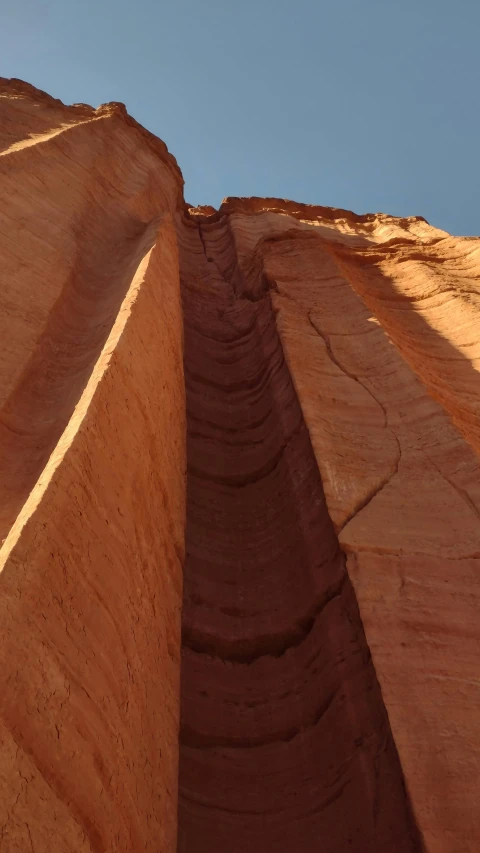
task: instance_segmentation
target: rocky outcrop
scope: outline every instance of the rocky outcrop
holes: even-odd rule
[[[344,852],[476,853],[480,839],[477,798],[480,782],[479,664],[480,522],[478,323],[480,239],[453,238],[418,217],[365,216],[275,199],[228,199],[219,210],[184,206],[180,173],[165,147],[116,105],[67,107],[19,81],[4,81],[0,101],[0,255],[2,262],[0,377],[0,520],[2,527],[0,594],[1,695],[0,834],[4,850],[174,851],[178,783],[178,851]],[[180,689],[180,608],[184,582]]]
[[[173,217],[181,187],[180,175],[162,147],[154,150],[116,107],[67,109],[42,94],[14,82],[3,87],[6,120],[0,120],[4,148],[0,158],[2,288],[0,462],[4,544],[0,552],[0,846],[3,852],[172,850],[175,846],[180,625],[184,524],[184,403],[178,258]]]
[[[182,723],[180,738],[179,852],[212,850],[313,851],[372,850],[419,851],[419,844],[403,785],[402,774],[351,585],[328,512],[309,435],[282,350],[270,296],[241,274],[227,217],[211,224],[195,221],[180,231],[185,325],[185,365],[188,423],[188,484],[182,666]]]
[[[347,606],[321,608],[332,574],[324,553],[330,538],[322,525],[322,489],[307,459],[312,450],[302,431],[306,425],[323,483],[328,511],[347,563],[418,825],[427,850],[474,850],[480,829],[475,802],[480,766],[471,744],[479,737],[477,707],[479,631],[475,614],[478,605],[480,476],[474,435],[480,388],[474,362],[479,240],[454,240],[418,218],[357,217],[349,213],[270,200],[229,200],[218,211],[191,211],[202,242],[183,253],[189,475],[185,577],[182,715],[185,722],[180,773],[180,826],[185,828],[184,850],[204,836],[204,848],[227,845],[246,850],[262,825],[262,849],[293,849],[295,832],[304,849],[344,849],[350,838],[356,849],[416,849],[403,812],[402,832],[394,822],[395,846],[376,824],[375,784],[378,743],[368,732],[379,727],[380,706],[349,704],[347,727],[359,747],[349,749],[349,769],[342,765],[341,822],[321,785],[332,784],[322,760],[332,740],[332,718],[341,729],[335,746],[341,764],[342,702],[366,672],[334,667],[334,689],[319,661],[338,659],[330,643],[353,617]],[[290,756],[278,730],[273,742],[261,736],[261,712],[270,723],[276,712],[284,719]],[[309,729],[309,696],[307,683],[322,710],[330,688],[336,699]],[[343,634],[340,647],[362,657],[357,633],[357,648]],[[252,804],[243,793],[235,807],[229,784],[237,793],[247,781]],[[364,774],[356,784],[349,773],[360,759]],[[252,721],[249,741],[245,736],[247,723],[234,722],[241,712]],[[348,797],[359,803],[363,794],[362,824]],[[237,650],[245,644],[248,632],[249,655],[243,661]],[[297,812],[288,800],[302,790]],[[226,637],[233,637],[238,659],[226,645]],[[275,634],[277,646],[264,643],[266,633]],[[227,734],[219,732],[222,703]],[[448,791],[448,808],[439,792],[442,783]],[[275,592],[288,610],[284,620]],[[393,762],[381,770],[391,780]],[[302,649],[309,664],[303,672]],[[307,667],[315,663],[317,679]]]

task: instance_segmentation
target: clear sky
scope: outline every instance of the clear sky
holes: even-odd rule
[[[3,0],[0,4],[0,75],[25,79],[66,102],[85,102],[94,105],[110,100],[124,101],[133,116],[165,141],[183,169],[187,202],[217,206],[225,195],[269,195],[368,212],[382,211],[398,215],[421,214],[434,224],[457,234],[480,234],[480,0],[235,0]]]

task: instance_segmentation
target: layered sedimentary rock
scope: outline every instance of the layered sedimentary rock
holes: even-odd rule
[[[229,199],[217,210],[184,206],[179,169],[163,145],[132,120],[120,104],[67,107],[19,81],[4,81],[0,101],[0,257],[2,262],[0,376],[0,521],[2,528],[0,591],[1,695],[0,833],[2,851],[53,850],[303,853],[357,851],[452,853],[477,851],[480,840],[479,589],[480,563],[479,372],[480,239],[453,238],[418,218],[365,215],[271,199]],[[183,576],[183,608],[180,688],[180,608]]]
[[[195,235],[181,252],[184,287],[189,477],[185,576],[180,811],[186,850],[199,838],[216,845],[247,849],[261,826],[263,849],[294,849],[295,832],[303,849],[314,849],[321,837],[323,849],[391,849],[376,816],[387,812],[374,799],[394,770],[378,767],[378,706],[347,701],[366,677],[365,664],[351,668],[345,649],[361,660],[361,641],[343,633],[353,617],[342,596],[324,605],[334,576],[325,553],[330,538],[322,526],[322,493],[308,460],[310,445],[303,432],[305,422],[322,479],[328,511],[347,561],[419,829],[428,850],[475,849],[480,828],[476,800],[479,787],[478,618],[480,476],[475,444],[479,390],[475,361],[479,347],[476,332],[480,240],[454,240],[418,218],[398,220],[264,200],[229,200],[218,211],[192,211],[205,256]],[[338,758],[332,787],[327,754],[333,739]],[[407,843],[389,814],[396,849]],[[347,714],[351,743],[342,728],[342,713]],[[273,706],[283,723],[272,731]],[[292,379],[304,420],[299,413],[288,373]],[[218,722],[223,699],[225,732]],[[351,802],[363,802],[360,819]],[[362,763],[362,773],[356,782],[355,763]],[[243,699],[234,694],[245,679]],[[210,785],[197,786],[203,772]],[[285,618],[276,595],[291,614]]]
[[[185,365],[188,423],[188,491],[183,621],[181,758],[180,763],[179,850],[277,851],[370,850],[376,845],[385,850],[412,851],[420,850],[391,733],[343,556],[329,516],[310,439],[279,340],[270,296],[242,278],[227,218],[210,225],[195,224],[181,232],[181,263],[185,318]]]
[[[184,403],[178,258],[173,218],[181,188],[181,177],[164,147],[131,124],[119,107],[69,109],[33,90],[15,82],[3,86],[0,165],[1,219],[1,347],[0,482],[4,542],[0,554],[0,850],[5,851],[155,851],[175,848],[180,622],[184,526]]]

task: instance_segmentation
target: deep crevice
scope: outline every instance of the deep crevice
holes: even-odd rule
[[[261,282],[262,271],[251,265],[256,281],[243,281],[227,217],[183,229],[181,263],[185,326],[188,451],[186,557],[184,583],[178,853],[318,853],[368,852],[419,853],[421,845],[405,791],[403,777],[353,591],[326,506],[319,472],[278,335],[269,292]]]

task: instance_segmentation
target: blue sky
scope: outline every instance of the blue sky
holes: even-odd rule
[[[0,75],[25,79],[68,103],[80,101],[95,105],[110,100],[124,101],[133,116],[165,141],[181,166],[186,184],[185,195],[190,204],[219,204],[225,195],[269,195],[369,212],[382,211],[398,215],[420,214],[436,225],[457,234],[479,234],[480,146],[480,0],[328,0],[169,0],[4,0],[0,9]]]

